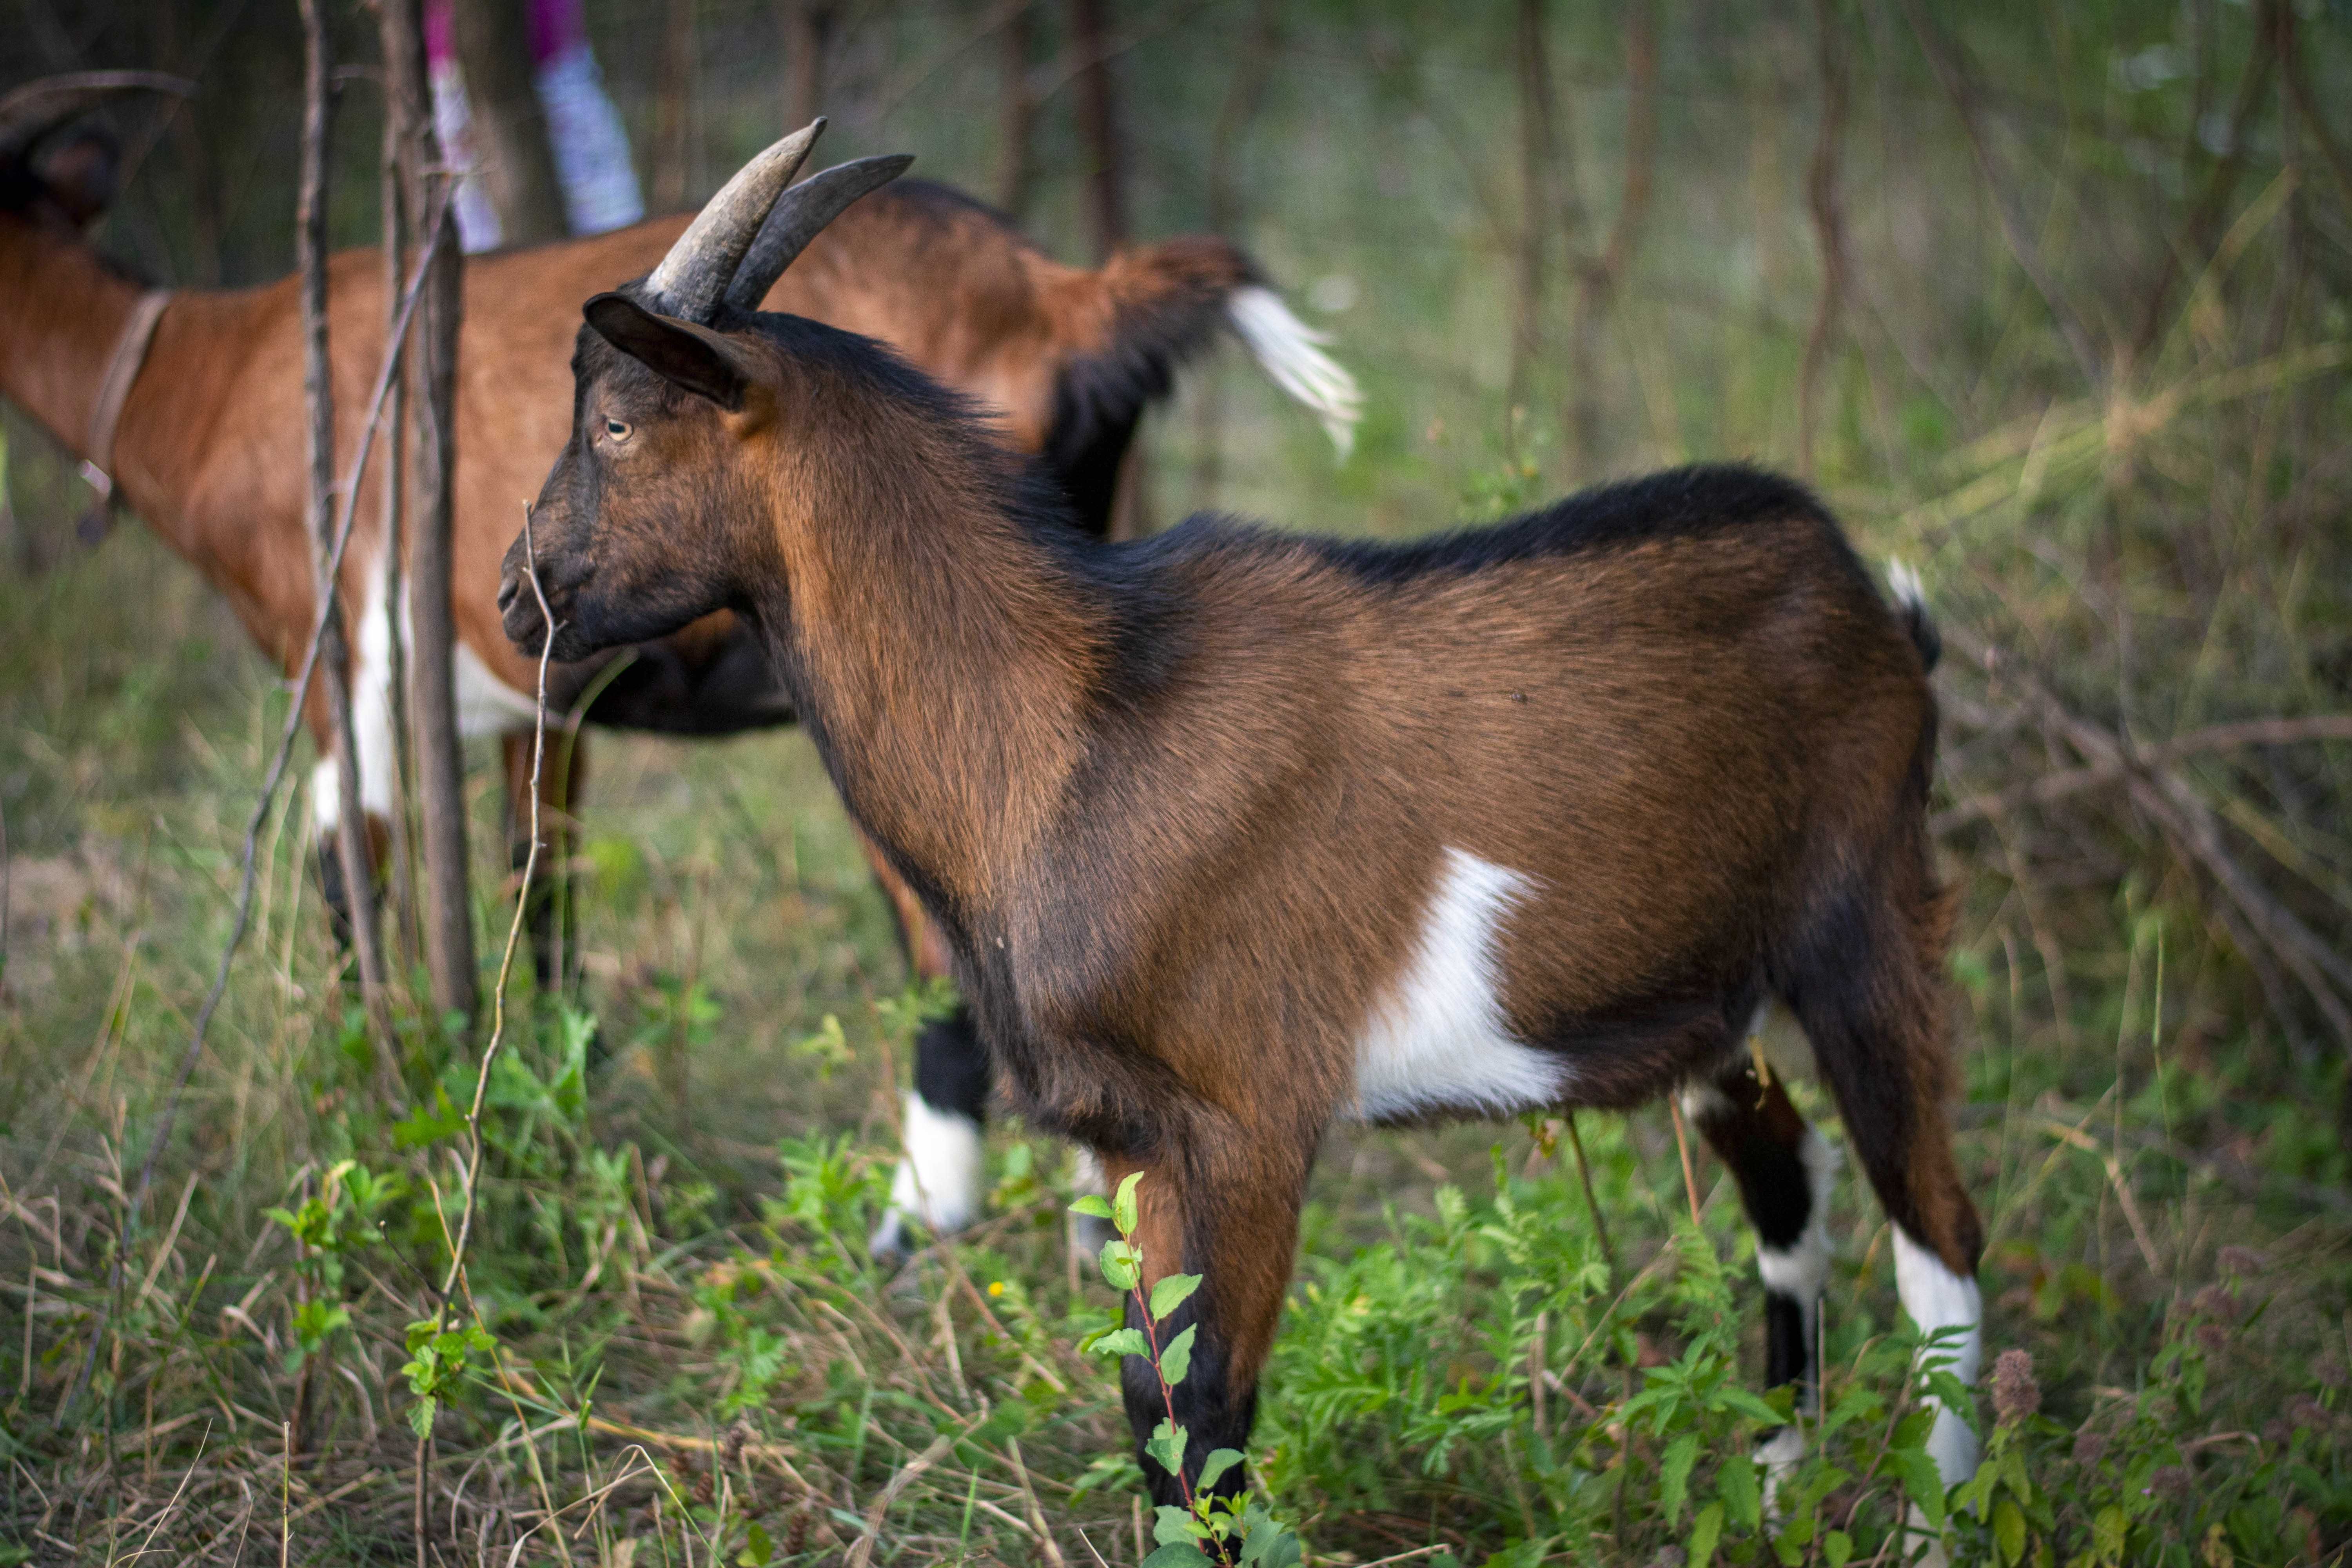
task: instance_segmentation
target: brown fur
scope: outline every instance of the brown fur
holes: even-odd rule
[[[1286,538],[1199,519],[1141,546],[1089,545],[1062,526],[936,390],[888,357],[809,322],[679,324],[611,295],[591,301],[579,356],[579,432],[541,496],[537,540],[564,658],[730,605],[757,622],[851,812],[937,918],[994,1055],[1031,1118],[1094,1145],[1112,1170],[1148,1170],[1147,1269],[1204,1271],[1195,1448],[1241,1440],[1281,1300],[1307,1162],[1325,1125],[1349,1108],[1356,1040],[1402,971],[1449,847],[1520,873],[1531,889],[1501,924],[1502,1000],[1513,1035],[1565,1063],[1567,1104],[1629,1107],[1721,1067],[1760,994],[1780,993],[1807,1023],[1889,1211],[1950,1259],[1974,1267],[1974,1219],[1945,1148],[1939,949],[1946,907],[1927,862],[1924,770],[1935,721],[1920,649],[1811,497],[1748,470],[1690,470],[1592,495],[1501,530],[1409,553]],[[508,631],[528,650],[547,635],[510,550]],[[1129,1381],[1139,1435],[1157,1417],[1150,1388]]]
[[[1058,376],[1112,341],[1119,311],[1197,294],[1219,257],[1226,276],[1245,279],[1248,266],[1221,239],[1183,240],[1125,254],[1102,272],[1066,267],[1043,255],[987,210],[939,187],[908,184],[866,198],[817,238],[767,303],[882,339],[980,403],[1013,447],[1034,452],[1052,435]],[[123,411],[112,461],[121,496],[227,599],[258,647],[290,672],[312,616],[313,550],[305,531],[299,305],[293,279],[252,290],[179,293],[172,300]],[[566,435],[572,303],[653,268],[688,220],[674,216],[604,236],[467,260],[457,397],[453,579],[457,637],[511,693],[531,692],[536,671],[499,630],[499,557]],[[78,452],[116,338],[141,290],[105,265],[50,203],[0,215],[0,391],[31,413],[64,446]],[[329,305],[339,475],[352,459],[384,339],[381,258],[362,250],[331,258]],[[701,700],[691,681],[727,651],[737,634],[722,610],[645,649],[639,669],[683,672],[654,695],[665,726],[716,733],[791,716],[776,702],[692,717],[675,710]],[[372,465],[342,580],[346,595],[361,595],[380,550],[379,461]],[[594,662],[551,671],[551,703],[560,710],[588,684]],[[322,694],[308,716],[322,747],[330,731]]]

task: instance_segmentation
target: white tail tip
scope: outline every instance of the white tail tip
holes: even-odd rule
[[[1227,318],[1252,354],[1279,388],[1317,416],[1343,463],[1352,449],[1355,426],[1361,415],[1363,396],[1352,374],[1322,351],[1330,336],[1303,323],[1275,291],[1259,284],[1238,289],[1227,302]]]
[[[1888,584],[1897,603],[1902,605],[1921,610],[1926,608],[1924,587],[1919,573],[1909,562],[1898,558],[1889,561],[1886,570]]]

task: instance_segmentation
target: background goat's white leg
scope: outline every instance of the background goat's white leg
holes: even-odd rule
[[[968,1010],[961,1007],[924,1026],[915,1043],[915,1086],[904,1100],[901,1161],[894,1178],[890,1206],[869,1238],[869,1252],[879,1258],[906,1252],[908,1221],[919,1221],[935,1236],[952,1234],[978,1215],[984,1197],[983,1128],[993,1068]]]
[[[917,1220],[936,1236],[952,1234],[971,1223],[980,1208],[984,1166],[982,1128],[976,1119],[957,1110],[934,1109],[919,1093],[908,1091],[903,1100],[903,1154],[893,1180],[890,1206],[869,1238],[869,1252],[877,1258],[905,1252],[907,1220]]]

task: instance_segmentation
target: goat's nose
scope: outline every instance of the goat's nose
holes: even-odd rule
[[[509,609],[518,595],[521,584],[519,575],[509,573],[502,582],[496,599],[497,607],[502,613]]]

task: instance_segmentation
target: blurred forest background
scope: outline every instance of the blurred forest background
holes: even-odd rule
[[[2352,1538],[2352,8],[2340,0],[1496,4],[1080,0],[587,0],[587,29],[653,211],[693,203],[784,127],[827,113],[826,160],[889,151],[1004,209],[1064,260],[1204,228],[1238,237],[1364,384],[1367,417],[1347,460],[1231,349],[1192,369],[1146,434],[1149,519],[1219,507],[1297,527],[1396,538],[1509,513],[1588,482],[1698,458],[1753,458],[1815,482],[1872,558],[1916,565],[1947,637],[1936,826],[1965,901],[1952,967],[1963,1065],[1962,1161],[1988,1217],[1989,1348],[2029,1351],[2039,1389],[1985,1415],[2010,1468],[1954,1524],[1962,1561],[2340,1563]],[[271,817],[258,921],[121,1274],[125,1205],[230,917],[237,837],[286,699],[219,599],[139,527],[83,550],[72,465],[10,407],[0,563],[0,789],[7,870],[0,966],[0,1562],[266,1560],[283,1529],[300,1562],[1091,1562],[1149,1551],[1111,1379],[1070,1346],[1110,1305],[1063,1257],[1060,1146],[998,1128],[989,1222],[895,1275],[866,1258],[918,1009],[888,921],[803,737],[604,742],[583,809],[577,993],[516,998],[525,1030],[499,1081],[475,1291],[484,1335],[415,1444],[405,1342],[453,1178],[434,1107],[373,1104],[363,1037],[300,854],[303,801]],[[1313,1562],[1893,1562],[1906,1346],[1877,1207],[1846,1184],[1825,1328],[1832,1411],[1803,1479],[1768,1520],[1733,1476],[1753,1435],[1708,1389],[1761,1381],[1758,1297],[1735,1193],[1703,1163],[1693,1236],[1664,1113],[1580,1119],[1611,1240],[1555,1156],[1561,1123],[1331,1136],[1252,1465]],[[131,66],[194,79],[185,104],[110,110],[129,157],[101,247],[175,287],[240,287],[291,268],[302,54],[291,0],[10,0],[0,76]],[[371,246],[378,219],[374,15],[336,0],[335,241]],[[476,1044],[406,1012],[414,1079],[469,1092]],[[494,757],[477,758],[478,868],[498,862]],[[488,953],[512,891],[478,875]]]

